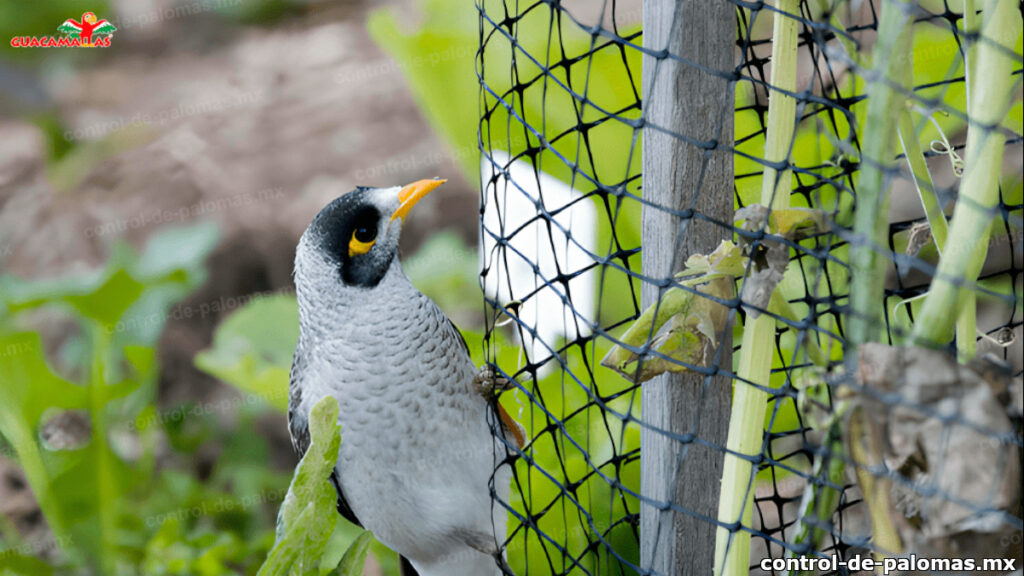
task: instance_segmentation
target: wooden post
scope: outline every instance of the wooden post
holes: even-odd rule
[[[646,124],[643,135],[643,197],[654,205],[675,210],[692,210],[720,222],[731,223],[733,211],[733,158],[730,149],[705,149],[659,131],[656,127],[697,140],[730,146],[733,141],[734,85],[721,77],[677,61],[645,55],[643,63],[643,107]],[[644,48],[656,52],[665,51],[713,71],[728,73],[734,69],[735,5],[727,0],[643,0]],[[657,501],[668,502],[709,518],[715,518],[724,456],[721,450],[678,441],[646,427],[641,431],[642,494]],[[718,446],[725,447],[730,409],[730,378],[718,376],[711,378],[689,373],[659,376],[643,385],[642,416],[649,426],[676,434],[691,434]],[[641,567],[663,575],[699,575],[712,573],[716,526],[687,513],[641,505]],[[653,207],[643,206],[643,274],[661,280],[680,270],[689,254],[711,252],[724,239],[731,238],[731,230],[693,217],[681,217]],[[664,288],[646,282],[642,291],[643,307],[655,303]],[[726,330],[719,366],[731,370],[731,330]]]

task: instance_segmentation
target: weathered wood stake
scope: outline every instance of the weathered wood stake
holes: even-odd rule
[[[733,160],[731,150],[720,148],[733,142],[734,85],[724,78],[672,59],[645,56],[643,66],[643,104],[646,123],[643,136],[643,195],[650,203],[675,210],[691,210],[721,222],[731,223],[733,211]],[[715,518],[724,454],[717,450],[668,438],[657,430],[701,438],[713,444],[724,447],[727,435],[730,397],[730,379],[718,376],[710,378],[691,372],[659,376],[643,385],[642,420],[659,430],[642,429],[642,495],[673,504],[709,518]],[[643,0],[644,47],[652,51],[667,51],[697,65],[722,73],[733,71],[736,28],[735,5],[725,0]],[[641,506],[641,567],[666,576],[712,574],[716,526],[684,512],[645,505]],[[729,229],[698,219],[645,206],[643,210],[643,274],[659,280],[681,270],[688,254],[709,252],[731,235]],[[645,282],[642,293],[643,307],[654,304],[664,288]],[[727,329],[719,364],[727,371],[731,365],[731,331]],[[704,142],[719,142],[717,150],[689,144],[654,127]]]

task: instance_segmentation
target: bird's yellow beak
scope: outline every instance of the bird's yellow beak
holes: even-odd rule
[[[390,216],[392,221],[399,218],[404,219],[413,206],[432,191],[446,182],[444,179],[425,179],[414,182],[403,187],[399,194],[399,200],[400,204],[397,210]]]

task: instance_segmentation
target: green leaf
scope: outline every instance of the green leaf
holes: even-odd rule
[[[288,386],[291,358],[298,340],[298,312],[295,297],[280,295],[254,300],[225,320],[216,330],[212,347],[197,354],[194,362],[198,368],[246,392],[259,396],[281,411],[287,410]]]
[[[293,568],[298,561],[304,545],[307,532],[306,526],[315,514],[315,507],[311,504],[302,510],[294,520],[294,524],[287,527],[287,529],[275,543],[263,565],[261,566],[257,576],[285,576],[293,573]]]
[[[35,333],[18,333],[0,338],[0,406],[0,412],[24,422],[36,425],[44,411],[51,408],[76,409],[86,407],[86,390],[63,379],[52,372],[46,362],[40,336]],[[0,431],[9,420],[0,418]]]
[[[712,253],[707,255],[699,254],[692,254],[686,261],[686,269],[676,276],[685,284],[691,286],[717,278],[726,277],[740,278],[744,275],[747,265],[747,260],[742,254],[742,250],[731,241],[723,240],[720,244]]]
[[[362,576],[367,554],[373,541],[373,535],[369,531],[365,531],[351,544],[342,559],[338,569],[339,576]]]
[[[616,345],[602,361],[602,365],[614,369],[630,381],[644,382],[664,372],[681,372],[687,369],[683,364],[708,366],[713,360],[717,344],[717,335],[724,330],[729,311],[727,307],[707,297],[677,288],[673,288],[665,292],[660,304],[651,305],[630,327],[622,338],[623,343],[633,347],[641,347],[650,339],[650,347],[668,358],[651,355],[641,356],[624,347]],[[701,292],[719,299],[727,300],[733,297],[734,285],[732,278],[715,278],[701,287]],[[667,322],[668,328],[662,331]],[[657,316],[653,315],[657,307]]]
[[[0,554],[0,576],[50,576],[54,572],[53,568],[44,562],[36,558],[19,554],[11,551],[5,551]]]
[[[724,330],[729,308],[702,294],[726,301],[733,297],[735,279],[744,273],[747,263],[739,247],[729,241],[722,241],[716,250],[707,255],[697,254],[690,256],[686,263],[687,268],[676,276],[684,286],[698,287],[700,294],[674,287],[664,292],[660,301],[649,307],[630,326],[620,339],[628,347],[640,348],[650,341],[650,347],[668,358],[651,355],[642,357],[624,346],[615,345],[600,363],[632,381],[643,382],[665,372],[681,372],[686,370],[682,363],[707,367],[715,352],[717,335]]]
[[[70,304],[83,316],[94,320],[111,330],[127,309],[137,300],[144,290],[144,285],[134,279],[124,270],[120,269],[115,271],[98,287],[84,294],[71,294],[64,296],[64,300]]]
[[[428,0],[420,4],[424,19],[422,28],[411,32],[401,26],[398,18],[384,10],[373,11],[367,22],[367,28],[375,42],[391,55],[397,62],[409,64],[402,67],[411,89],[431,126],[457,150],[476,149],[477,118],[459,111],[475,109],[479,90],[473,69],[478,37],[478,24],[476,15],[464,10],[458,0]],[[463,161],[462,165],[470,182],[478,180],[478,160],[475,154],[457,154]]]
[[[146,380],[156,375],[157,367],[157,361],[155,349],[151,347],[130,345],[124,347],[123,351],[126,359],[135,371],[139,380]]]
[[[81,369],[76,373],[88,375],[88,385],[78,386],[56,375],[48,365],[38,333],[0,334],[0,432],[13,447],[48,523],[73,565],[87,562],[94,571],[106,573],[114,569],[123,547],[124,509],[128,486],[138,486],[145,463],[129,466],[109,448],[108,436],[112,427],[134,417],[150,403],[158,367],[153,344],[166,320],[168,308],[204,279],[202,262],[216,238],[216,231],[207,226],[168,230],[154,235],[141,259],[127,244],[115,244],[106,267],[88,274],[55,279],[26,281],[9,276],[0,278],[0,308],[11,314],[54,303],[75,310],[86,338],[74,358]],[[91,434],[82,448],[62,450],[44,446],[39,437],[40,422],[47,412],[75,409],[88,413]],[[136,329],[137,319],[128,316],[143,301],[150,321],[144,330]],[[139,462],[152,461],[145,453]],[[191,234],[197,235],[191,242],[184,238]]]
[[[293,574],[318,575],[321,557],[333,532],[339,516],[336,510],[336,494],[328,479],[336,464],[341,439],[338,421],[338,403],[333,397],[326,396],[311,409],[309,420],[310,444],[298,466],[278,515],[277,539],[259,573],[262,576],[271,576]]]
[[[69,296],[88,294],[96,289],[106,281],[105,271],[98,270],[89,273],[64,278],[39,280],[25,280],[9,275],[0,276],[0,298],[6,307],[9,314],[38,307],[56,301],[62,301]]]
[[[0,432],[15,449],[19,463],[23,469],[50,527],[61,542],[72,542],[76,552],[86,552],[92,559],[99,556],[99,535],[94,527],[100,506],[114,507],[117,503],[96,498],[98,490],[92,479],[98,477],[100,461],[109,461],[111,466],[104,473],[111,478],[124,474],[123,468],[109,452],[104,443],[93,440],[82,450],[52,452],[44,449],[38,437],[38,428],[44,412],[55,409],[83,409],[90,406],[87,388],[75,385],[54,374],[47,364],[39,335],[34,333],[19,333],[0,339]]]
[[[125,313],[115,327],[118,342],[154,344],[160,336],[168,318],[191,313],[191,309],[172,309],[173,306],[205,281],[207,274],[203,263],[215,246],[219,236],[217,225],[205,223],[192,226],[163,229],[150,238],[140,256],[133,258],[127,265],[132,276],[146,285],[146,289]]]
[[[54,303],[63,303],[71,306],[84,317],[97,322],[111,332],[126,333],[138,342],[151,344],[155,342],[165,322],[168,308],[205,280],[204,261],[216,243],[218,232],[214,224],[200,224],[195,226],[168,228],[160,231],[150,238],[141,256],[125,244],[114,244],[107,267],[89,273],[55,279],[25,280],[10,276],[0,276],[0,306],[12,313]]]
[[[366,530],[343,519],[340,518],[321,558],[319,575],[336,574],[343,557],[352,545]],[[381,565],[384,574],[390,574],[397,573],[397,568],[390,570],[386,567],[386,560],[395,557],[394,552],[386,548],[374,539],[370,543],[375,547],[383,549],[379,555],[372,546],[370,551],[382,560]]]
[[[309,421],[310,444],[298,466],[279,514],[279,532],[295,523],[297,517],[310,501],[322,492],[334,493],[328,481],[336,463],[341,440],[337,418],[339,410],[336,399],[328,396],[317,403],[310,412]]]
[[[163,229],[149,239],[134,271],[134,275],[144,281],[151,281],[163,279],[177,272],[186,272],[192,276],[200,276],[205,274],[202,263],[216,245],[219,235],[219,228],[214,223],[201,223],[191,226],[175,227]],[[202,278],[196,278],[196,284]]]

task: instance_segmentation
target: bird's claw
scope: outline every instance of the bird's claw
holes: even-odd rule
[[[484,365],[477,374],[473,377],[473,385],[475,389],[481,396],[488,397],[495,393],[511,389],[513,385],[511,380],[496,374],[491,365]]]

